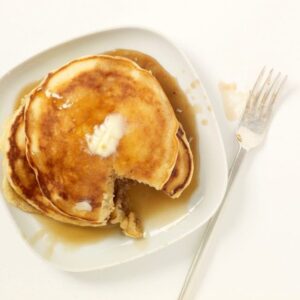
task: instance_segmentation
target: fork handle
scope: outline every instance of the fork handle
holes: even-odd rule
[[[208,222],[205,229],[197,251],[194,257],[190,267],[187,274],[179,296],[178,300],[182,300],[185,299],[185,296],[190,283],[195,271],[197,265],[200,259],[203,255],[204,250],[205,250],[214,229],[217,221],[222,210],[226,202],[229,191],[231,187],[236,174],[247,151],[243,148],[240,145],[238,150],[228,174],[228,182],[226,190],[219,208],[215,214],[211,218]]]

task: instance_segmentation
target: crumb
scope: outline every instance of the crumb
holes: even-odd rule
[[[205,126],[208,124],[208,120],[207,119],[203,119],[201,122],[202,125]]]
[[[200,83],[199,80],[195,80],[193,81],[192,81],[190,86],[191,86],[192,89],[194,89],[198,87],[199,85],[200,87]]]

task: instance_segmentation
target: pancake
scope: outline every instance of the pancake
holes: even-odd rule
[[[9,131],[6,135],[8,143],[5,147],[6,154],[4,158],[4,162],[6,175],[3,182],[3,192],[8,202],[26,212],[39,213],[58,221],[80,226],[97,226],[104,225],[87,221],[79,218],[75,218],[64,213],[57,208],[42,194],[37,182],[34,172],[28,163],[25,150],[24,110],[24,106],[14,113]],[[137,238],[142,237],[143,230],[134,214],[127,209],[123,211],[126,206],[126,200],[121,192],[116,193],[115,201],[118,203],[118,218],[115,218],[112,224],[120,224],[121,229],[126,235]],[[121,183],[119,183],[119,190],[121,190]],[[130,215],[131,217],[130,222],[128,222]]]
[[[41,213],[57,221],[82,226],[102,226],[108,224],[119,224],[124,234],[131,237],[140,238],[144,235],[140,220],[129,208],[130,199],[126,196],[132,182],[144,183],[156,189],[164,192],[172,198],[178,198],[190,182],[193,174],[193,156],[183,128],[177,120],[167,97],[158,82],[151,74],[157,75],[155,70],[144,61],[139,61],[141,69],[132,61],[119,57],[118,53],[126,54],[126,50],[110,52],[117,57],[104,55],[88,57],[76,60],[49,74],[41,84],[22,100],[22,106],[14,115],[7,134],[4,160],[6,176],[3,182],[3,191],[8,202],[27,212]],[[145,55],[131,50],[128,59],[135,60],[132,56]],[[99,137],[106,142],[99,145]]]
[[[161,191],[171,175],[177,160],[179,148],[177,134],[179,125],[169,101],[158,82],[149,72],[142,69],[128,59],[103,55],[82,58],[74,61],[51,73],[31,96],[25,111],[25,128],[27,140],[27,158],[36,175],[42,193],[58,208],[69,215],[100,224],[107,222],[114,208],[114,183],[116,178],[129,179],[146,184]],[[99,146],[88,143],[94,137],[103,134],[103,130],[108,126],[110,120],[121,118],[124,122],[122,128],[126,127],[124,135],[120,138],[115,152],[106,156],[95,154],[94,150]],[[84,203],[80,209],[76,209],[80,203]]]
[[[190,183],[193,175],[194,170],[193,155],[183,127],[178,128],[177,136],[179,144],[179,150],[177,160],[172,172],[171,176],[168,181],[164,186],[162,190],[169,196],[173,198],[178,198]],[[129,59],[135,62],[142,68],[149,71],[158,81],[172,104],[172,99],[176,93],[175,91],[169,89],[165,77],[166,72],[170,76],[164,68],[152,57],[139,51],[123,49],[118,49],[110,51],[104,53],[112,56],[123,57]]]
[[[110,224],[120,224],[120,227],[125,235],[134,238],[143,238],[143,227],[140,220],[137,217],[134,212],[131,211],[129,207],[130,205],[130,199],[128,199],[127,193],[130,188],[131,182],[129,181],[116,180],[115,187],[115,197],[114,195],[115,203],[115,208],[110,217]]]
[[[179,143],[179,150],[177,160],[171,175],[169,179],[163,187],[163,191],[171,197],[174,198],[178,198],[185,189],[190,183],[192,178],[194,169],[193,160],[193,156],[183,128],[181,125],[177,132],[177,136]]]
[[[30,213],[39,213],[39,211],[29,204],[26,200],[16,193],[14,189],[11,186],[7,178],[5,177],[3,178],[2,187],[2,191],[4,196],[8,203],[9,203],[25,212]]]
[[[25,148],[24,108],[23,105],[14,114],[8,134],[7,143],[5,147],[4,168],[7,179],[7,184],[5,181],[5,188],[8,200],[23,210],[27,211],[29,210],[28,206],[32,207],[32,211],[39,212],[56,220],[73,224],[91,226],[88,222],[75,219],[67,215],[60,211],[42,194],[35,177],[35,173],[29,165],[27,160]],[[13,196],[8,190],[13,189],[17,196],[18,197]]]
[[[3,161],[3,172],[2,187],[1,185],[3,195],[7,202],[16,207],[26,212],[31,213],[38,213],[39,211],[29,204],[25,199],[15,192],[10,183],[8,177],[7,179],[8,174],[7,169],[8,166],[6,154],[8,148],[8,144],[9,144],[8,140],[11,124],[11,119],[13,118],[11,118],[5,122],[2,127],[1,133],[0,144],[0,151],[4,158]]]

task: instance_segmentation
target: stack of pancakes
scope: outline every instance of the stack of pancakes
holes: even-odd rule
[[[140,221],[130,209],[130,200],[125,195],[132,181],[148,185],[167,194],[172,198],[177,198],[190,183],[193,172],[193,157],[183,128],[176,118],[172,106],[156,78],[148,71],[139,67],[136,63],[126,58],[107,55],[98,55],[77,59],[48,74],[43,81],[24,98],[22,104],[14,114],[8,128],[5,140],[5,151],[4,168],[5,172],[4,189],[8,201],[25,211],[39,213],[58,221],[80,226],[102,226],[119,223],[121,228],[126,235],[137,238],[142,237],[143,231]],[[102,156],[90,151],[87,138],[111,115],[121,116],[124,121],[123,133],[117,143],[116,150],[108,155]]]

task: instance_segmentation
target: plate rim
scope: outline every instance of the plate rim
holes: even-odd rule
[[[142,31],[153,34],[166,41],[180,54],[194,77],[198,80],[200,79],[196,70],[187,56],[177,44],[171,39],[165,36],[162,32],[155,29],[143,26],[112,26],[101,30],[97,30],[76,36],[46,48],[26,58],[11,68],[2,75],[0,77],[0,83],[6,79],[9,75],[30,61],[36,59],[41,55],[56,48],[65,46],[81,39],[96,36],[103,33],[119,31]],[[5,201],[4,207],[5,206],[16,231],[18,231],[20,238],[27,247],[40,259],[47,263],[52,265],[57,268],[64,271],[78,273],[105,269],[116,266],[136,260],[157,252],[183,239],[191,234],[195,231],[204,226],[215,213],[221,204],[221,199],[215,211],[202,220],[203,221],[195,226],[191,229],[179,235],[177,239],[174,239],[157,247],[125,259],[118,260],[112,263],[104,264],[100,266],[81,268],[70,268],[46,259],[36,251],[33,251],[32,247],[29,243],[23,236],[19,226],[13,217],[8,203]],[[213,120],[214,118],[216,132],[220,146],[220,151],[222,154],[222,162],[223,160],[226,174],[228,174],[228,164],[225,146],[217,118],[213,107],[211,113]],[[225,175],[224,189],[219,193],[221,194],[220,198],[224,197],[228,182],[228,177]],[[202,84],[201,89],[208,100],[209,104],[213,104],[210,99],[204,86]]]

